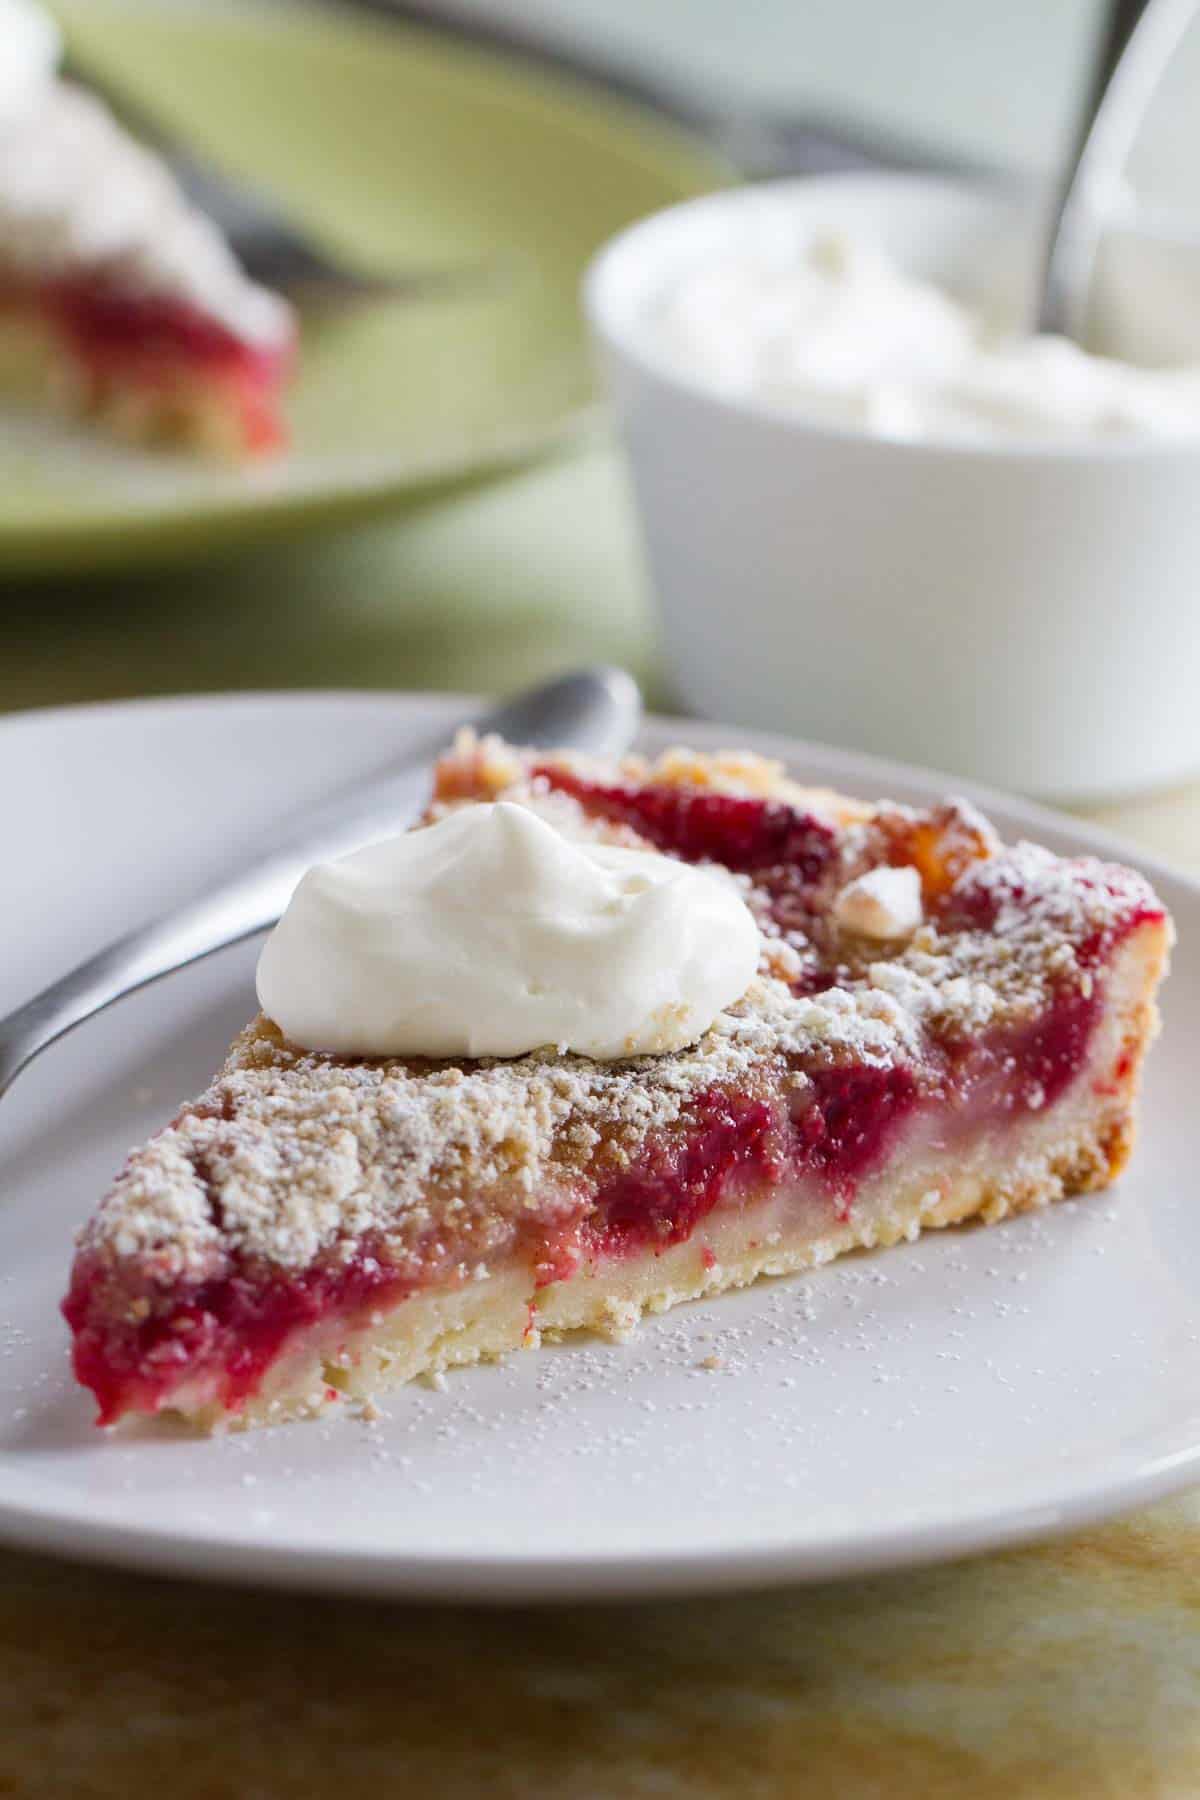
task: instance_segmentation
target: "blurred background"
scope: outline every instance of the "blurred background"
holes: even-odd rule
[[[904,143],[975,163],[1043,175],[1065,154],[1105,11],[1105,0],[911,0],[901,6],[879,0],[633,0],[434,0],[418,12],[510,34],[517,41],[587,56],[732,119],[806,120],[860,134],[865,141]],[[1196,88],[1182,63],[1140,156],[1141,173],[1187,181],[1177,155],[1200,130],[1191,119]]]
[[[169,480],[105,456],[0,444],[0,569],[5,623],[0,708],[187,690],[300,685],[504,689],[596,655],[627,663],[668,703],[621,459],[591,395],[590,364],[574,301],[580,271],[601,240],[634,216],[741,175],[887,161],[961,165],[1032,183],[1049,177],[1068,142],[1105,7],[1097,0],[650,0],[430,0],[411,8],[344,0],[66,0],[57,7],[73,51],[239,174],[265,181],[302,220],[354,253],[436,263],[501,250],[520,266],[495,289],[316,330],[306,339],[294,458],[287,472],[231,479],[173,468]],[[1192,176],[1200,143],[1200,33],[1194,32],[1159,99],[1130,171],[1138,205],[1169,217],[1200,206]],[[422,434],[442,458],[432,480],[411,453]],[[354,471],[396,457],[387,478]],[[568,72],[574,64],[593,71],[586,89]]]

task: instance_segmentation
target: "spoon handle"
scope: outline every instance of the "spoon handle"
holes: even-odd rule
[[[1198,7],[1199,0],[1114,0],[1073,152],[1049,221],[1035,329],[1081,340],[1086,329],[1089,294],[1106,207],[1157,87]]]
[[[430,795],[433,762],[453,736],[441,733],[416,745],[378,773],[286,821],[278,836],[256,857],[187,904],[155,919],[99,952],[0,1021],[0,1095],[31,1058],[71,1028],[128,993],[165,974],[272,925],[282,913],[298,880],[313,862],[329,860],[410,825]],[[620,670],[599,668],[568,676],[519,696],[474,722],[478,734],[496,733],[511,742],[549,748],[567,747],[612,755],[628,748],[640,718],[640,695],[631,678]]]

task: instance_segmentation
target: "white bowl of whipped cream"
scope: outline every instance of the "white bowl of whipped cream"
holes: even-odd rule
[[[1069,801],[1105,797],[1166,783],[1200,766],[1200,251],[1123,234],[1107,242],[1093,306],[1099,354],[1019,330],[1037,256],[1039,218],[1014,198],[928,177],[857,175],[782,182],[715,194],[646,219],[611,242],[590,268],[584,297],[627,439],[650,570],[661,608],[673,684],[695,711],[943,767],[970,777]]]

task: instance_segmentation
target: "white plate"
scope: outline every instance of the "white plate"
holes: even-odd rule
[[[1200,1140],[1193,1074],[1200,1061],[1200,887],[1156,870],[1181,930],[1163,1040],[1152,1059],[1144,1145],[1117,1191],[985,1230],[958,1230],[649,1320],[626,1348],[582,1342],[451,1376],[442,1392],[414,1386],[388,1398],[379,1425],[344,1419],[216,1439],[100,1434],[67,1370],[67,1335],[58,1315],[73,1231],[127,1151],[205,1083],[252,1006],[252,946],[225,953],[125,1002],[44,1055],[0,1107],[0,1532],[7,1541],[171,1571],[377,1593],[520,1599],[679,1591],[811,1578],[949,1556],[1076,1525],[1200,1479],[1200,1216],[1193,1192]],[[0,723],[5,855],[0,1011],[143,914],[183,894],[281,811],[378,762],[381,750],[457,710],[444,701],[360,696],[251,696],[24,715]],[[922,774],[795,743],[789,757],[806,778],[921,802],[944,785]],[[988,808],[1007,833],[1033,833],[1061,849],[1110,846],[1097,835],[1021,804],[988,797]],[[649,732],[714,745],[751,734],[691,725]]]

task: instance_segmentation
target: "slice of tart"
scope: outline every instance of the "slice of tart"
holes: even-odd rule
[[[506,1061],[353,1060],[298,1049],[264,1016],[246,1027],[212,1086],[130,1160],[80,1237],[65,1313],[73,1333],[75,1373],[97,1398],[101,1423],[170,1410],[203,1426],[305,1415],[428,1373],[582,1328],[624,1335],[643,1313],[978,1216],[988,1221],[1110,1183],[1130,1155],[1142,1059],[1157,1027],[1154,997],[1172,941],[1169,917],[1139,874],[1088,858],[1063,860],[1029,843],[1006,849],[969,805],[871,807],[790,783],[777,766],[747,755],[708,758],[680,752],[607,766],[464,738],[440,766],[432,815],[500,797],[535,809],[562,831],[721,865],[734,875],[759,923],[763,956],[749,990],[690,1048],[610,1063],[545,1050]]]
[[[287,302],[248,279],[216,226],[187,202],[162,160],[128,134],[99,99],[52,74],[56,39],[46,35],[42,57],[30,60],[27,84],[0,109],[0,389],[13,403],[43,405],[92,418],[138,444],[180,443],[237,458],[271,451],[284,443],[283,393],[294,358],[297,330]]]

